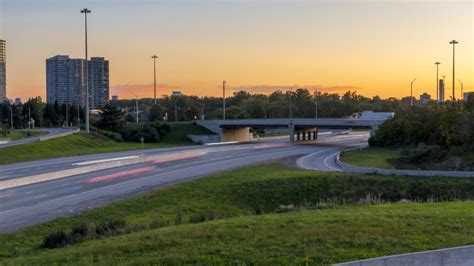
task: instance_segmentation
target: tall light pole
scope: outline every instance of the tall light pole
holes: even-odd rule
[[[416,80],[416,77],[411,83],[411,98],[410,96],[411,106],[415,105],[414,104],[413,97],[413,84]]]
[[[88,79],[88,44],[87,23],[87,14],[91,13],[90,9],[85,8],[80,12],[84,14],[85,18],[85,80],[86,86],[85,90],[86,92],[85,121],[85,127],[86,133],[90,133],[89,124],[89,95],[88,86],[89,88]]]
[[[290,124],[293,117],[293,105],[292,100],[293,90],[296,86],[295,84],[294,86],[290,88],[290,96],[289,94],[290,98],[289,100],[290,104],[290,111],[289,109],[290,122]]]
[[[224,79],[223,84],[223,120],[227,119],[226,118],[226,96],[225,92],[226,86],[225,88],[226,84],[226,82]]]
[[[458,80],[461,85],[461,100],[464,100],[464,97],[463,84],[461,80]]]
[[[154,61],[154,105],[158,104],[157,103],[156,92],[156,59],[159,57],[155,55],[153,55],[152,58]]]
[[[317,120],[318,116],[318,93],[319,92],[315,91],[315,117]]]
[[[134,96],[136,97],[136,124],[139,124],[139,112],[138,107],[139,109],[138,100],[138,96]]]
[[[452,98],[453,96],[453,101],[455,101],[455,45],[459,43],[455,40],[453,40],[449,43],[453,45],[453,73],[452,86],[453,94]]]
[[[436,90],[437,100],[439,103],[439,66],[441,63],[439,62],[437,62],[435,63],[436,67]]]

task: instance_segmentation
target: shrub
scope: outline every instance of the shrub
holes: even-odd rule
[[[71,240],[70,235],[63,231],[57,231],[59,232],[54,232],[45,237],[44,241],[43,242],[43,247],[52,249],[53,248],[57,248],[65,246],[69,244],[70,244]]]

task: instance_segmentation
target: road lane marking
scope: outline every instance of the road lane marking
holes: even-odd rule
[[[71,165],[76,166],[80,166],[94,164],[105,162],[109,162],[121,160],[134,159],[140,158],[138,157],[140,156],[125,156],[127,157],[122,157],[106,159],[97,160],[81,162],[78,163],[74,163]]]
[[[153,167],[144,167],[146,168],[142,168],[126,171],[97,177],[86,179],[80,182],[88,184],[95,183],[107,180],[125,176],[143,173],[149,172],[153,170],[155,168]]]
[[[34,199],[41,198],[46,196],[49,194],[43,194],[35,196],[34,195]]]
[[[313,156],[324,152],[330,150],[334,148],[327,148],[329,149],[324,149],[307,155],[302,157],[298,159],[297,159],[296,163],[298,167],[309,170],[317,170],[314,168],[310,167],[306,167],[304,161]]]
[[[327,156],[323,162],[324,165],[331,170],[339,172],[341,172],[341,169],[335,168],[329,165],[328,164],[327,162],[331,157],[336,156],[340,153],[339,151],[335,153],[328,156],[328,158]]]

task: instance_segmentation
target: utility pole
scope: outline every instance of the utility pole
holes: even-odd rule
[[[319,92],[315,91],[315,118],[318,119],[318,93]]]
[[[461,100],[464,100],[464,97],[463,84],[461,80],[458,80],[461,85]]]
[[[459,41],[453,40],[449,43],[453,45],[453,70],[452,87],[453,100],[454,102],[456,98],[455,97],[455,45],[459,43],[457,42]]]
[[[414,104],[413,97],[413,84],[416,80],[416,77],[411,83],[411,98],[410,96],[411,106],[415,105]]]
[[[85,119],[85,127],[86,133],[90,133],[89,124],[89,95],[88,86],[89,88],[88,79],[88,44],[87,23],[87,14],[91,13],[90,9],[84,8],[84,9],[80,11],[85,15],[85,80],[86,86],[85,90],[86,94]]]
[[[139,124],[139,118],[138,103],[138,96],[136,96],[136,123]]]
[[[156,60],[158,57],[159,56],[153,55],[152,58],[154,61],[154,105],[158,104],[157,103],[156,88]]]
[[[31,128],[31,108],[29,105],[28,110],[28,124],[30,130]]]
[[[226,118],[226,100],[225,102],[226,97],[225,90],[226,82],[224,79],[223,84],[223,120],[227,119]]]
[[[437,100],[439,103],[439,66],[441,63],[439,62],[437,62],[435,63],[436,67],[436,90]]]
[[[13,108],[14,107],[10,106],[11,116],[10,115],[11,123],[11,130],[13,131],[14,130],[13,119]]]

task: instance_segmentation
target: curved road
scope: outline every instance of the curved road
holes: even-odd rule
[[[187,181],[218,172],[267,161],[285,158],[301,157],[297,163],[300,167],[330,171],[338,170],[331,163],[330,157],[342,149],[356,145],[365,145],[367,138],[367,134],[354,133],[349,135],[330,135],[322,137],[317,145],[293,145],[277,138],[270,141],[249,144],[207,147],[199,146],[163,149],[134,151],[64,158],[0,166],[0,180],[3,180],[77,167],[81,165],[93,164],[103,160],[112,160],[130,156],[163,155],[153,161],[63,178],[55,180],[8,189],[0,190],[0,231],[10,231],[26,226],[54,219],[59,216],[71,215],[86,209],[103,205],[115,200],[151,190],[165,187],[171,184]]]

